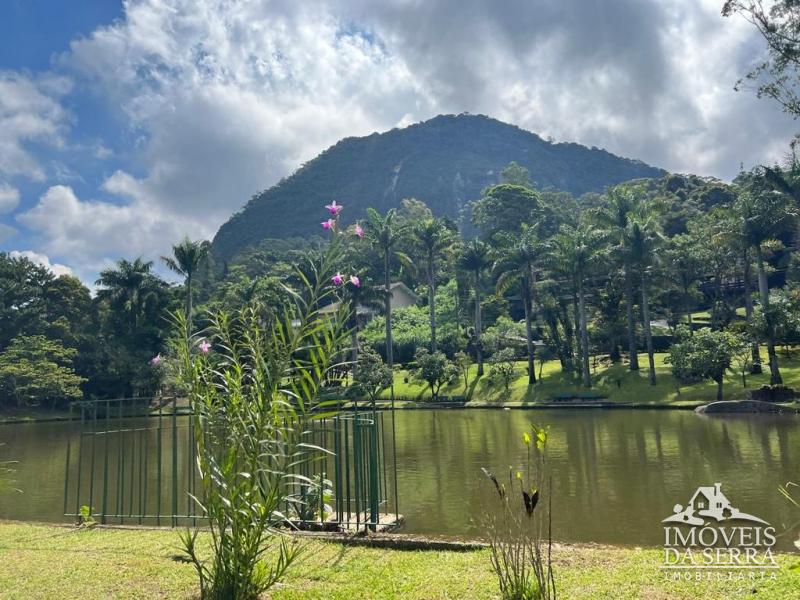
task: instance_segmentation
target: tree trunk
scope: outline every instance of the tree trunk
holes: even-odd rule
[[[762,252],[760,246],[756,245],[759,292],[762,308],[765,318],[767,330],[767,347],[771,374],[769,382],[773,385],[777,385],[782,383],[782,378],[779,369],[777,355],[775,349],[775,342],[774,325],[768,317],[767,319],[769,306],[769,290]]]
[[[531,294],[529,277],[522,277],[522,295],[525,317],[528,372],[529,377],[528,382],[529,386],[536,384],[535,363],[532,326]]]
[[[579,322],[580,335],[581,357],[581,366],[582,382],[585,387],[590,388],[592,384],[591,380],[589,364],[589,350],[585,296],[582,275],[578,280],[578,290]]]
[[[691,336],[693,333],[693,320],[690,303],[689,288],[688,286],[684,286],[683,293],[684,291],[684,309],[686,316],[687,323],[689,328],[690,334]]]
[[[646,268],[643,268],[641,276],[642,296],[642,302],[643,324],[646,342],[646,346],[648,355],[649,371],[649,381],[650,385],[656,385],[656,378],[652,337],[649,308],[649,302],[647,290]]]
[[[436,330],[435,299],[435,283],[434,272],[433,257],[429,255],[428,266],[428,289],[429,311],[430,330],[431,336],[431,353],[435,353],[437,351]]]
[[[716,400],[718,401],[722,401],[723,399],[723,379],[721,376],[717,381],[717,389]]]
[[[392,334],[391,311],[391,291],[390,280],[389,257],[389,251],[387,247],[384,253],[384,284],[386,296],[385,301],[385,331],[386,353],[386,362],[389,369],[393,369],[393,353]]]
[[[484,375],[484,369],[482,347],[481,337],[482,327],[481,302],[480,291],[480,275],[477,269],[474,274],[475,278],[474,286],[475,288],[475,342],[476,350],[477,376],[480,377]]]
[[[573,316],[577,330],[577,338],[575,346],[576,350],[576,356],[578,364],[582,364],[582,357],[583,353],[582,348],[581,332],[579,299],[578,286],[581,285],[574,281],[573,284]]]
[[[748,251],[745,250],[743,256],[743,281],[745,290],[744,297],[744,302],[747,324],[752,327],[754,310],[752,295],[752,267]],[[749,371],[753,374],[758,374],[762,373],[762,364],[758,340],[754,340],[751,345],[752,363]]]
[[[634,312],[633,285],[631,274],[630,261],[626,259],[624,267],[624,282],[626,306],[629,359],[629,369],[632,371],[639,371]]]
[[[193,299],[192,284],[192,274],[188,274],[186,282],[187,288],[187,292],[186,311],[187,321],[189,332],[191,335],[192,327]]]

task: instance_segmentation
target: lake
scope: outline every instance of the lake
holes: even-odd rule
[[[778,485],[800,480],[800,417],[781,415],[740,415],[704,417],[685,410],[512,410],[470,409],[399,411],[396,416],[399,507],[406,519],[405,532],[471,538],[480,534],[473,521],[495,492],[481,472],[482,466],[501,474],[524,463],[526,452],[520,438],[531,422],[550,427],[549,458],[554,479],[554,537],[561,541],[657,546],[662,542],[661,519],[671,515],[675,504],[686,505],[697,487],[719,484],[735,507],[769,521],[779,532],[800,518],[800,514],[778,493]],[[0,519],[68,521],[63,515],[64,453],[68,437],[75,434],[69,423],[35,423],[0,426],[0,460],[17,460],[15,482],[23,494],[0,490]],[[779,548],[791,548],[789,536],[779,539]]]

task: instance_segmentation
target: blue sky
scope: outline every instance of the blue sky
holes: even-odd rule
[[[733,85],[764,52],[758,36],[741,18],[722,19],[719,0],[608,0],[600,4],[574,0],[510,0],[501,12],[491,0],[443,0],[426,4],[407,0],[270,0],[80,0],[6,0],[0,6],[0,250],[23,253],[59,272],[72,272],[91,284],[99,270],[121,257],[155,259],[182,235],[206,239],[252,195],[272,184],[344,136],[371,134],[446,113],[483,113],[553,138],[597,146],[671,170],[731,179],[742,163],[747,167],[781,158],[795,130],[794,122],[774,106],[747,93],[733,92]]]

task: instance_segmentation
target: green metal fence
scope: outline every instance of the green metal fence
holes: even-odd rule
[[[171,526],[196,525],[204,518],[192,496],[203,498],[196,466],[195,423],[186,407],[177,399],[141,399],[133,398],[74,403],[73,434],[67,443],[65,464],[64,515],[73,517],[88,516],[101,523],[167,525]],[[364,409],[343,411],[334,417],[312,421],[308,434],[310,443],[330,452],[299,466],[296,474],[304,477],[289,480],[287,491],[293,502],[287,504],[285,514],[298,526],[352,531],[367,528],[373,530],[398,522],[393,420],[395,413]],[[308,481],[329,482],[333,493],[329,505],[319,489],[313,490]],[[320,505],[299,512],[298,506],[308,505],[310,497]],[[386,430],[383,422],[392,419],[392,427]]]

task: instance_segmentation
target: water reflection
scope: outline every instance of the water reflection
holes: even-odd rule
[[[525,455],[520,436],[530,422],[550,426],[550,461],[555,478],[554,531],[559,540],[646,545],[659,545],[661,538],[660,520],[671,513],[674,503],[685,503],[698,486],[721,482],[729,498],[743,509],[769,521],[779,529],[797,520],[790,506],[777,491],[779,485],[800,479],[800,421],[797,417],[764,415],[702,417],[682,411],[595,410],[500,411],[494,410],[404,411],[397,414],[398,483],[400,490],[400,511],[406,516],[408,532],[472,537],[479,532],[472,521],[494,492],[479,471],[483,465],[499,474],[524,463]],[[1,459],[18,459],[16,483],[25,493],[0,492],[0,518],[61,521],[63,512],[64,450],[73,430],[65,423],[41,423],[0,427],[0,441],[6,442]],[[179,473],[188,473],[188,457],[180,455]],[[782,538],[779,546],[789,548],[789,538]],[[180,436],[189,435],[184,426],[177,431]]]

